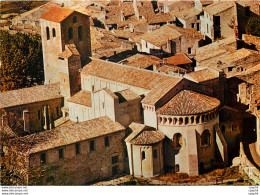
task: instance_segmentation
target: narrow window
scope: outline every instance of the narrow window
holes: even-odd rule
[[[68,30],[68,32],[69,40],[73,40],[73,28],[71,26]]]
[[[156,148],[153,152],[154,159],[158,158],[157,157],[157,150]]]
[[[92,85],[92,91],[94,91],[94,85]]]
[[[64,149],[62,148],[60,149],[59,150],[59,159],[64,159]]]
[[[77,17],[75,15],[73,18],[73,23],[77,23]]]
[[[56,32],[54,28],[52,29],[53,37],[56,37]]]
[[[42,111],[38,110],[38,120],[40,120],[41,116],[41,112]]]
[[[115,164],[119,162],[119,156],[116,156],[112,157],[112,164]]]
[[[180,168],[179,170],[179,164],[176,164],[175,167],[175,173],[179,172]]]
[[[82,28],[82,26],[79,26],[78,29],[78,38],[79,42],[83,41]]]
[[[192,26],[193,29],[195,26],[195,24],[194,23],[191,24]]]
[[[40,160],[42,164],[46,164],[46,153],[41,153]]]
[[[109,145],[109,137],[107,137],[109,136],[105,137],[105,147],[108,147]]]
[[[188,54],[191,54],[191,48],[188,48]]]
[[[145,151],[142,151],[142,160],[144,160],[146,158],[145,153]]]
[[[79,155],[80,153],[80,143],[76,143],[75,145],[76,149],[76,155]]]
[[[47,40],[51,39],[50,38],[50,36],[49,27],[46,27],[46,30]]]
[[[56,107],[56,113],[58,117],[59,115],[59,107]]]
[[[94,151],[95,149],[95,143],[93,139],[91,142],[90,140],[90,151]]]
[[[209,27],[207,23],[207,33],[209,33]]]
[[[102,106],[104,110],[104,102],[102,102]]]

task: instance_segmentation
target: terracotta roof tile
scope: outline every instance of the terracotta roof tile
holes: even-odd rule
[[[86,75],[90,75],[110,80],[118,82],[127,84],[133,86],[139,87],[144,89],[151,90],[147,95],[142,102],[149,104],[154,104],[162,97],[173,87],[179,82],[181,81],[181,79],[170,76],[157,73],[148,70],[140,69],[115,63],[105,61],[92,58],[92,62],[83,68],[82,72],[82,76]]]
[[[119,92],[114,92],[114,93],[119,99],[119,103],[122,103],[128,101],[139,99],[141,99],[141,97],[137,94],[131,90],[129,89],[125,89],[127,90],[117,91]]]
[[[140,145],[146,145],[155,144],[161,141],[165,138],[165,135],[161,132],[152,127],[149,127],[145,125],[136,123],[131,123],[129,126],[130,129],[134,131],[125,139],[125,142],[129,142],[133,144]]]
[[[186,20],[192,17],[194,17],[200,14],[202,12],[198,10],[194,7],[190,8],[189,8],[182,10],[174,10],[170,12],[170,14],[177,17],[178,18],[182,18],[180,19]]]
[[[219,77],[219,73],[216,72],[212,70],[206,68],[206,69],[201,70],[193,72],[191,72],[185,75],[184,77],[188,79],[199,83],[202,82],[218,78]]]
[[[187,90],[184,90],[180,92],[175,96],[167,103],[164,106],[157,110],[157,113],[163,115],[174,115],[178,116],[198,114],[208,112],[218,108],[221,104],[219,100],[215,98],[211,97],[191,91]]]
[[[233,1],[220,1],[222,2],[218,2],[210,5],[204,8],[204,12],[205,11],[211,15],[214,15],[224,11],[234,6],[235,6],[235,2]]]
[[[3,108],[11,107],[19,105],[28,104],[36,102],[45,101],[58,98],[64,97],[60,95],[60,87],[59,83],[55,83],[55,84],[42,85],[33,87],[20,89],[6,92],[1,92],[0,95],[0,109]]]
[[[166,58],[166,59],[169,64],[176,65],[180,65],[189,64],[193,62],[185,55],[186,54],[180,53],[178,54],[174,54],[176,55]]]
[[[65,50],[60,54],[57,56],[64,58],[68,58],[72,56],[72,55],[76,55],[78,56],[80,55],[75,45],[73,44],[67,44],[69,45],[65,45]]]
[[[65,125],[49,131],[45,131],[20,138],[17,140],[12,140],[13,145],[24,152],[31,153],[35,153],[67,145],[86,140],[113,133],[125,130],[123,126],[116,122],[114,122],[106,116],[94,119],[79,123],[73,123],[69,125]]]
[[[48,20],[54,22],[60,23],[61,22],[69,16],[75,11],[67,8],[61,7],[52,7],[49,11],[41,16],[41,19]]]
[[[168,13],[164,13],[160,14],[152,14],[148,15],[148,16],[147,20],[148,24],[155,24],[164,23],[171,22],[175,21],[175,17]]]
[[[138,68],[139,67],[144,69],[147,68],[152,65],[157,66],[163,62],[163,60],[154,56],[148,55],[138,54],[136,54],[132,56],[121,61],[119,62],[126,65],[136,67]]]
[[[179,73],[183,74],[187,72],[188,71],[184,69],[177,66],[174,66],[164,65],[160,67],[157,69],[157,71],[167,73],[165,74],[175,73],[179,72]]]
[[[91,96],[91,92],[84,90],[82,90],[76,94],[72,97],[67,100],[69,102],[71,102],[77,104],[83,105],[88,107],[92,107]]]

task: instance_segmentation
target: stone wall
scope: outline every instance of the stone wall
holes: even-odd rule
[[[116,175],[122,174],[126,170],[125,163],[125,146],[123,140],[125,136],[125,131],[122,131],[115,133],[79,142],[80,146],[80,154],[76,154],[76,144],[67,145],[45,151],[47,158],[47,164],[42,164],[41,166],[40,157],[41,153],[30,154],[30,168],[35,169],[40,166],[42,169],[46,169],[43,180],[42,179],[42,184],[47,185],[76,185],[85,184],[92,181],[107,178]],[[63,148],[64,152],[64,159],[59,159],[59,149]],[[95,148],[92,152],[90,149],[90,141],[94,140]],[[105,147],[105,137],[108,136],[109,138],[109,146]],[[47,179],[51,177],[55,178],[53,182],[47,182]],[[112,157],[116,157],[114,156],[118,156],[118,163],[116,159],[112,163]]]
[[[260,37],[255,36],[251,35],[243,34],[242,36],[242,40],[247,44],[255,46],[255,47],[259,52],[260,48]]]

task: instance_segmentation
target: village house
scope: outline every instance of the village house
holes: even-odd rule
[[[142,48],[141,46],[141,51],[144,52],[154,55],[164,57],[162,56],[173,55],[177,53],[184,53],[190,57],[194,57],[195,52],[197,48],[201,47],[203,44],[203,36],[198,32],[194,29],[186,29],[179,27],[178,27],[171,25],[166,25],[161,27],[161,28],[149,33],[144,34],[141,38]]]
[[[211,4],[211,5],[207,6],[203,9],[204,11],[204,16],[200,16],[201,26],[201,34],[205,35],[206,36],[211,40],[213,41],[219,38],[224,38],[233,37],[237,36],[235,30],[237,30],[238,23],[237,18],[237,12],[236,5],[234,1],[221,1],[221,2]]]
[[[172,66],[177,66],[186,70],[186,72],[189,72],[193,70],[193,65],[192,67],[193,61],[189,58],[183,53],[177,53],[172,56],[164,59],[167,63],[168,64]]]

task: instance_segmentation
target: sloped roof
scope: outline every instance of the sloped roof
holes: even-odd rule
[[[201,94],[188,90],[182,90],[167,103],[164,106],[157,110],[157,113],[163,115],[174,115],[178,116],[198,114],[208,112],[213,110],[219,107],[221,103],[218,99]]]
[[[183,28],[175,26],[171,24],[169,25],[167,25],[171,28],[177,31],[183,35],[184,36],[189,37],[191,38],[200,40],[204,38],[203,35],[194,29],[192,27],[191,29],[187,28]]]
[[[144,34],[141,38],[142,39],[154,45],[159,47],[166,43],[170,40],[176,39],[177,38],[181,36],[182,36],[182,34],[176,30],[169,27],[169,25],[166,25],[154,31],[150,32]]]
[[[147,20],[148,24],[155,24],[164,23],[171,22],[175,21],[175,17],[168,13],[164,13],[160,14],[152,14],[148,15],[148,16]]]
[[[122,65],[116,63],[108,62],[101,60],[92,58],[92,62],[83,68],[82,72],[82,76],[86,75],[90,75],[118,82],[127,84],[133,86],[139,87],[144,89],[151,90],[143,100],[142,102],[148,104],[154,104],[161,98],[171,89],[178,83],[183,79],[173,77],[168,75],[159,74],[148,70],[140,69],[128,66]]]
[[[75,45],[73,44],[67,44],[69,45],[65,45],[65,49],[62,53],[58,55],[59,57],[68,58],[72,56],[73,55],[75,55],[80,56],[80,55]]]
[[[33,103],[43,101],[45,101],[58,98],[64,97],[60,95],[60,86],[59,82],[54,84],[42,85],[33,87],[20,89],[6,92],[1,92],[0,95],[0,109],[5,108],[21,105]]]
[[[92,107],[91,96],[91,92],[86,90],[82,90],[76,94],[72,97],[67,100],[68,102],[72,102],[73,103],[78,104],[89,107]]]
[[[182,18],[180,19],[186,20],[192,17],[194,17],[200,14],[202,12],[198,10],[194,7],[190,8],[189,8],[182,10],[178,11],[180,10],[174,10],[170,12],[170,14],[177,17],[178,18]]]
[[[117,91],[119,92],[114,92],[114,93],[119,99],[119,103],[122,103],[128,101],[139,99],[141,99],[141,97],[137,94],[131,90],[129,89],[125,89],[127,90]]]
[[[121,61],[119,61],[126,65],[136,67],[140,67],[144,69],[147,68],[152,65],[158,65],[163,62],[163,60],[157,57],[150,55],[136,54],[132,56]]]
[[[131,123],[128,127],[134,131],[125,139],[125,142],[129,142],[136,145],[148,145],[155,144],[161,141],[165,138],[165,135],[161,132],[152,127],[147,126],[142,124],[135,123]]]
[[[191,61],[184,53],[180,53],[176,54],[173,54],[175,55],[167,58],[166,59],[169,64],[175,65],[179,65],[188,64],[192,63],[192,59]]]
[[[222,12],[234,6],[235,6],[235,2],[233,1],[220,1],[222,2],[218,2],[210,5],[204,8],[204,12],[205,11],[211,15],[214,15]]]
[[[48,20],[54,22],[60,23],[61,22],[69,16],[75,11],[67,8],[61,7],[52,7],[50,10],[41,16],[41,19]]]
[[[207,68],[205,68],[205,69],[193,72],[191,72],[185,75],[184,77],[188,79],[199,83],[202,82],[218,78],[219,77],[219,73],[216,72]]]
[[[79,123],[72,123],[68,125],[65,125],[49,131],[45,131],[38,133],[32,134],[18,139],[12,140],[12,144],[19,150],[23,152],[31,153],[35,153],[71,144],[86,140],[105,135],[125,130],[125,127],[118,123],[113,121],[106,116],[94,119]]]
[[[186,73],[187,70],[184,69],[177,66],[174,66],[164,65],[160,67],[157,69],[157,71],[166,73],[168,74],[174,72],[174,73],[178,72],[182,74]]]

